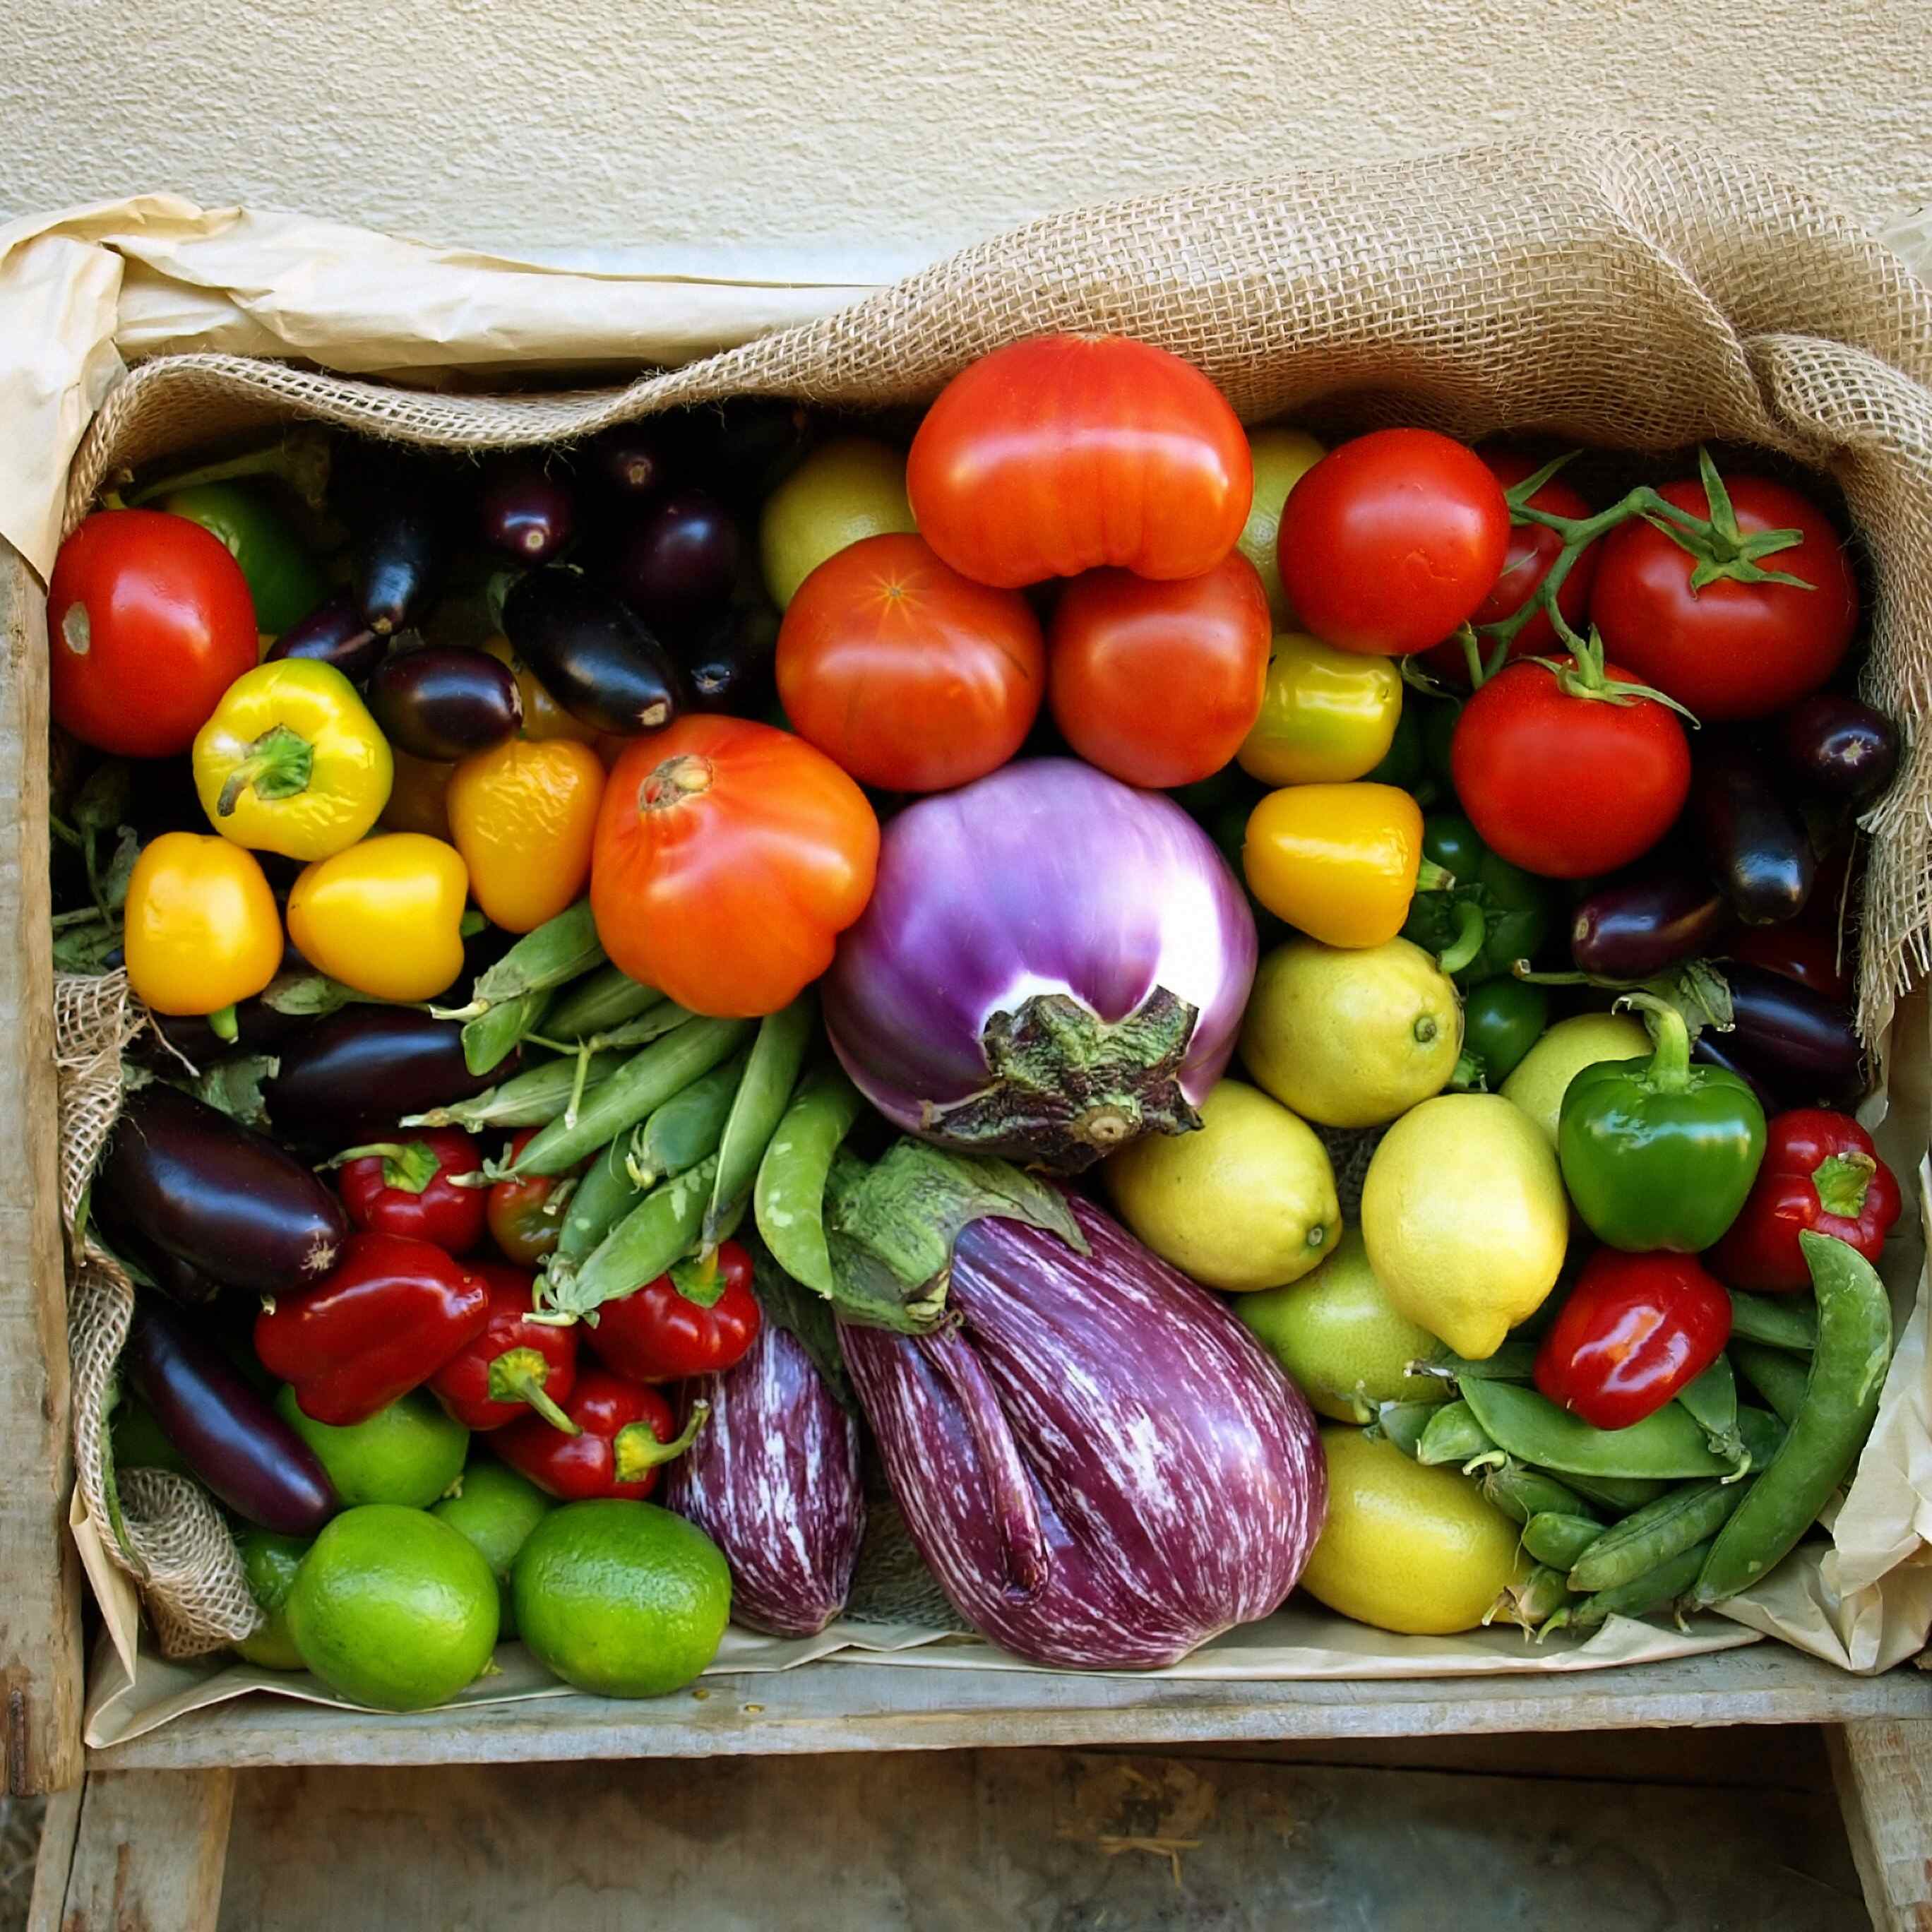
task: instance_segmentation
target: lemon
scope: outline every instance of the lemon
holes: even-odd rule
[[[1249,517],[1237,544],[1263,579],[1276,631],[1298,628],[1298,620],[1280,580],[1277,552],[1279,525],[1287,497],[1301,476],[1326,454],[1321,443],[1300,430],[1272,428],[1253,430],[1248,434],[1254,473],[1254,489]]]
[[[1396,1311],[1370,1264],[1360,1229],[1350,1227],[1318,1268],[1297,1282],[1242,1297],[1234,1304],[1235,1314],[1265,1346],[1320,1414],[1344,1421],[1366,1421],[1381,1401],[1436,1402],[1448,1399],[1448,1387],[1438,1378],[1408,1375],[1406,1365],[1435,1351],[1436,1339]]]
[[[1570,1216],[1556,1154],[1534,1121],[1499,1094],[1450,1094],[1426,1101],[1396,1121],[1376,1148],[1364,1183],[1360,1220],[1370,1262],[1396,1310],[1465,1357],[1482,1360],[1493,1354],[1511,1328],[1535,1311],[1555,1285],[1565,1252]]]
[[[1300,938],[1274,949],[1260,962],[1240,1042],[1243,1061],[1259,1087],[1305,1118],[1331,1127],[1360,1127],[1384,1124],[1443,1088],[1454,1072],[1463,1040],[1461,1006],[1454,986],[1428,953],[1400,937],[1372,947],[1343,950]]]
[[[1451,1468],[1419,1466],[1387,1440],[1370,1438],[1359,1429],[1330,1426],[1320,1432],[1328,1474],[1328,1508],[1324,1528],[1300,1579],[1302,1587],[1332,1610],[1384,1630],[1409,1634],[1448,1634],[1476,1628],[1516,1576],[1520,1564],[1517,1527],[1484,1496],[1475,1484]]]
[[[806,577],[827,558],[862,538],[886,532],[913,532],[916,528],[907,496],[904,454],[883,442],[862,438],[844,438],[826,443],[812,453],[766,500],[760,517],[760,546],[764,581],[774,602],[783,610]]]
[[[1326,1150],[1306,1122],[1252,1086],[1224,1079],[1204,1097],[1200,1130],[1178,1136],[1150,1133],[1109,1158],[1104,1178],[1120,1216],[1147,1246],[1204,1285],[1229,1293],[1268,1288],[1303,1276],[1328,1252],[1340,1230],[1340,1215],[1333,1171]]]
[[[1556,1148],[1560,1106],[1569,1083],[1583,1067],[1602,1062],[1648,1056],[1652,1046],[1644,1024],[1628,1014],[1592,1013],[1562,1021],[1544,1032],[1503,1083],[1500,1094],[1538,1125],[1552,1149]]]

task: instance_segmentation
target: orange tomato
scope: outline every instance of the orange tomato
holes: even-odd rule
[[[566,908],[582,894],[589,872],[604,779],[604,766],[592,748],[572,738],[538,740],[512,739],[460,761],[449,782],[448,800],[452,837],[469,868],[472,894],[491,922],[511,932],[528,932]]]
[[[857,920],[872,895],[880,836],[872,808],[854,780],[802,739],[762,723],[722,716],[696,715],[632,742],[611,772],[598,825],[590,895],[599,938],[614,964],[692,1010],[712,1016],[762,1016],[786,1005],[830,965],[837,935]]]

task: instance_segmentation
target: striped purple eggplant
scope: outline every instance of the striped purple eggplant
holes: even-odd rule
[[[845,1358],[914,1540],[961,1614],[992,1641],[1031,1661],[1077,1668],[1156,1667],[1178,1660],[1227,1628],[1269,1615],[1294,1586],[1326,1515],[1326,1472],[1313,1418],[1304,1400],[1221,1303],[1146,1250],[1101,1211],[1076,1197],[1070,1203],[1092,1252],[1079,1256],[1054,1234],[1001,1218],[974,1220],[958,1236],[950,1277],[952,1324],[916,1337],[846,1324],[840,1330]]]
[[[748,1354],[726,1372],[686,1384],[685,1403],[700,1396],[711,1403],[710,1419],[689,1450],[668,1467],[664,1502],[701,1528],[722,1550],[731,1572],[733,1620],[753,1629],[786,1636],[815,1634],[842,1612],[846,1600],[865,1523],[857,1421],[834,1397],[804,1347],[787,1330],[767,1318]]]

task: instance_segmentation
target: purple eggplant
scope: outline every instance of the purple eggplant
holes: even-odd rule
[[[788,398],[746,396],[731,398],[717,406],[689,412],[687,418],[696,446],[692,467],[716,493],[737,506],[760,503],[802,460],[811,446],[815,428],[806,406]]]
[[[1646,979],[1684,960],[1708,953],[1730,921],[1724,898],[1704,878],[1686,868],[1666,864],[1626,872],[1600,884],[1575,909],[1570,925],[1570,949],[1574,964],[1584,972],[1616,979]]]
[[[412,758],[449,764],[500,743],[514,735],[523,722],[523,706],[515,677],[506,664],[483,652],[451,646],[420,645],[391,653],[368,679],[365,694],[370,712],[388,740]]]
[[[949,1300],[957,1322],[916,1337],[846,1324],[840,1330],[845,1359],[914,1540],[961,1615],[993,1641],[1028,1660],[1075,1668],[1154,1668],[1175,1662],[1227,1628],[1269,1615],[1294,1588],[1322,1525],[1328,1493],[1324,1457],[1308,1405],[1222,1303],[1149,1252],[1096,1208],[1075,1196],[1068,1202],[1092,1252],[1082,1257],[1052,1234],[1002,1218],[971,1221],[954,1247]]]
[[[1784,716],[1780,726],[1780,745],[1788,764],[1809,789],[1828,799],[1847,804],[1858,804],[1875,796],[1890,783],[1897,770],[1900,746],[1899,730],[1893,721],[1873,707],[1849,696],[1820,692],[1798,702]]]
[[[568,483],[537,463],[528,461],[508,465],[498,471],[484,485],[478,506],[482,540],[490,548],[527,564],[539,564],[554,556],[568,541],[575,526],[574,499]]]
[[[776,613],[766,606],[754,605],[733,612],[700,640],[681,646],[676,652],[692,710],[762,717],[776,698],[775,665],[778,620]]]
[[[139,1298],[119,1364],[122,1372],[182,1457],[218,1500],[244,1521],[289,1535],[314,1536],[341,1506],[336,1492],[316,1454],[215,1346],[164,1309]]]
[[[687,625],[714,616],[729,602],[736,578],[742,548],[736,524],[723,503],[706,490],[683,488],[656,498],[644,506],[620,540],[612,568],[612,580],[626,601],[648,621],[674,626]]]
[[[466,1065],[459,1022],[439,1020],[416,1010],[358,1004],[321,1019],[280,1057],[279,1071],[265,1089],[269,1116],[279,1136],[303,1147],[334,1150],[368,1138],[406,1114],[424,1112],[476,1094],[518,1070],[516,1050],[484,1074],[472,1074]]]
[[[270,1140],[188,1094],[155,1081],[128,1094],[93,1185],[104,1219],[112,1226],[130,1228],[146,1244],[185,1262],[224,1286],[263,1293],[284,1292],[319,1279],[333,1267],[350,1230],[341,1202],[303,1163]]]
[[[1736,1056],[1730,1046],[1731,1035],[1706,1030],[1700,1033],[1693,1042],[1692,1057],[1699,1062],[1732,1074],[1749,1087],[1767,1117],[1780,1110],[1784,1104],[1760,1076]]]
[[[328,663],[355,683],[362,684],[382,661],[386,643],[364,620],[356,597],[346,590],[338,592],[278,638],[266,654],[268,659],[304,658]]]
[[[597,472],[614,488],[628,496],[644,496],[664,488],[680,474],[682,465],[678,439],[664,417],[657,417],[614,427],[600,433],[591,443],[591,460]]]
[[[1729,962],[1720,968],[1732,998],[1733,1027],[1714,1044],[1739,1070],[1766,1088],[1786,1107],[1820,1105],[1837,1108],[1853,1108],[1863,1096],[1868,1084],[1868,1067],[1850,1010],[1792,980],[1756,966]]]
[[[838,1616],[845,1604],[866,1521],[857,1421],[835,1398],[805,1348],[788,1330],[767,1318],[748,1354],[727,1372],[685,1385],[686,1408],[698,1396],[710,1402],[710,1417],[692,1447],[667,1469],[664,1504],[700,1526],[722,1550],[731,1570],[733,1619],[755,1630],[790,1636],[814,1634]]]
[[[574,717],[602,733],[632,736],[669,724],[679,712],[680,694],[676,673],[657,638],[616,592],[566,567],[552,566],[526,573],[512,586],[504,602],[502,626],[512,646],[544,687]]]
[[[446,533],[437,480],[416,478],[410,488],[398,478],[380,499],[358,547],[356,584],[358,606],[362,620],[385,638],[424,615],[440,589],[446,559]]]
[[[1816,878],[1816,860],[1804,823],[1763,764],[1742,743],[1733,740],[1700,752],[1690,799],[1689,819],[1706,864],[1735,916],[1748,926],[1774,925],[1795,917],[1803,910]]]

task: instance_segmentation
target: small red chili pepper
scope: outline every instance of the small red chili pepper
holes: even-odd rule
[[[568,1399],[576,1380],[578,1338],[575,1328],[532,1320],[533,1275],[506,1263],[484,1262],[472,1264],[488,1288],[488,1316],[483,1332],[436,1372],[428,1385],[448,1414],[474,1432],[495,1430],[535,1414],[551,1429],[572,1436],[578,1430],[560,1406]]]
[[[406,1141],[370,1144],[339,1154],[332,1164],[340,1168],[338,1189],[352,1220],[359,1229],[428,1241],[455,1256],[466,1253],[482,1239],[485,1220],[485,1190],[459,1183],[459,1178],[479,1174],[482,1163],[474,1139],[460,1128],[424,1129]]]
[[[1766,1151],[1756,1178],[1736,1220],[1710,1254],[1712,1264],[1723,1280],[1742,1289],[1777,1292],[1809,1292],[1811,1284],[1798,1238],[1808,1229],[1843,1240],[1876,1264],[1902,1206],[1897,1177],[1878,1156],[1870,1135],[1848,1114],[1822,1108],[1803,1108],[1775,1114],[1768,1125]]]
[[[752,1264],[748,1251],[734,1241],[722,1244],[711,1264],[679,1263],[670,1273],[599,1307],[598,1323],[586,1337],[598,1355],[619,1374],[644,1383],[676,1380],[724,1371],[748,1352],[760,1330],[761,1310],[752,1289]]]
[[[255,1352],[265,1369],[292,1386],[302,1413],[327,1425],[344,1426],[362,1421],[426,1382],[482,1331],[488,1316],[488,1289],[480,1276],[430,1243],[386,1234],[364,1232],[350,1236],[338,1267],[314,1286],[265,1306],[254,1327]]]
[[[1732,1311],[1726,1288],[1690,1256],[1668,1252],[1633,1253],[1604,1247],[1586,1264],[1538,1349],[1534,1372],[1535,1384],[1544,1395],[1600,1430],[1625,1428],[1660,1408],[1714,1362],[1729,1340]]]
[[[500,1180],[488,1190],[486,1215],[490,1236],[506,1259],[520,1266],[534,1268],[556,1249],[562,1222],[562,1204],[568,1198],[567,1187],[573,1184],[565,1174]],[[505,1158],[506,1165],[514,1162],[539,1130],[532,1126],[514,1136]]]
[[[642,1501],[656,1488],[661,1467],[688,1448],[709,1414],[709,1404],[694,1401],[683,1432],[678,1434],[672,1408],[661,1394],[599,1368],[587,1368],[580,1373],[564,1412],[580,1432],[572,1436],[560,1433],[538,1416],[531,1415],[494,1435],[492,1444],[504,1461],[549,1494],[566,1501],[613,1497]]]

